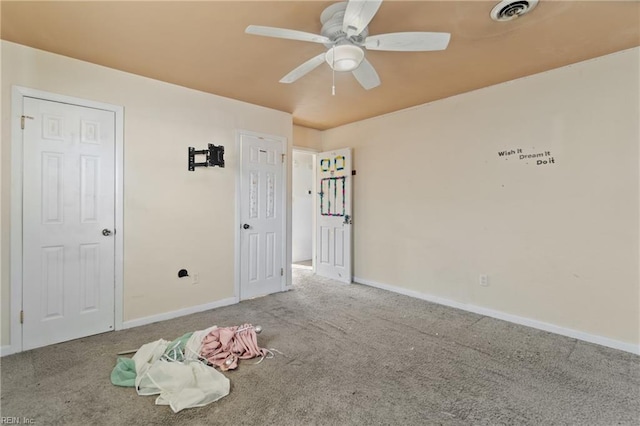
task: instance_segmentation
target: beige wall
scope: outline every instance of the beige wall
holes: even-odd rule
[[[530,319],[632,345],[640,343],[639,247],[639,52],[637,48],[604,57],[323,132],[323,150],[347,146],[354,147],[354,260],[356,278]],[[554,159],[554,164],[536,165],[538,158],[520,160],[518,154],[500,158],[498,152],[519,149],[525,154],[551,153],[541,160]],[[488,274],[489,287],[479,286],[479,274]]]
[[[124,321],[130,320],[204,304],[231,297],[234,292],[235,184],[237,165],[235,131],[241,129],[286,137],[290,144],[292,137],[292,120],[289,114],[244,103],[125,73],[2,41],[2,260],[1,345],[9,345],[9,232],[11,156],[10,113],[11,85],[18,85],[60,94],[125,106],[124,168],[125,185],[124,219]],[[194,172],[187,171],[187,147],[205,148],[209,142],[225,146],[226,168],[198,169]],[[181,267],[200,274],[200,284],[194,285],[177,278],[177,272]]]
[[[1,238],[1,345],[9,344],[10,118],[10,85],[15,84],[56,93],[125,106],[125,321],[227,298],[233,294],[233,234],[236,161],[234,131],[238,128],[284,136],[296,146],[324,150],[345,146],[355,147],[354,227],[355,275],[362,279],[491,309],[633,344],[639,344],[640,299],[638,254],[640,190],[638,182],[640,93],[638,78],[640,50],[635,49],[324,132],[291,125],[290,115],[54,55],[2,41]],[[186,172],[186,146],[204,147],[209,142],[225,145],[227,167]],[[514,149],[530,154],[550,151],[555,164],[535,166],[536,159],[498,156],[498,152]],[[201,285],[186,285],[175,277],[181,267],[200,273]],[[489,287],[478,286],[478,274],[489,275]]]
[[[293,145],[297,148],[305,148],[320,151],[322,144],[322,132],[318,130],[305,127],[297,125],[293,125]]]

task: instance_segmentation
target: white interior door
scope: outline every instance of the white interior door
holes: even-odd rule
[[[23,134],[23,312],[23,350],[29,349],[112,330],[114,326],[115,263],[114,259],[115,187],[115,112],[25,97],[23,105],[23,114],[26,119]]]
[[[242,133],[240,137],[240,158],[241,163],[240,180],[240,234],[240,298],[244,299],[276,292],[283,290],[284,276],[284,224],[283,157],[284,149],[283,142],[254,135]]]
[[[316,274],[348,283],[352,281],[351,254],[351,244],[352,236],[351,227],[352,215],[351,202],[352,180],[351,149],[345,148],[338,150],[320,153],[316,155],[317,187],[319,194],[319,199],[316,210],[316,221],[317,227]]]

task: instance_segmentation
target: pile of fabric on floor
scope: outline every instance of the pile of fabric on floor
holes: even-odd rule
[[[214,368],[214,365],[224,371],[237,368],[239,359],[243,359],[273,357],[272,351],[258,347],[256,334],[261,331],[261,327],[246,324],[235,327],[221,327],[213,326],[207,329],[188,333],[171,342],[161,339],[141,346],[132,358],[119,357],[111,375],[111,382],[116,386],[135,387],[138,395],[158,395],[156,405],[168,405],[176,413],[186,408],[203,406],[228,395],[230,388],[230,380]]]

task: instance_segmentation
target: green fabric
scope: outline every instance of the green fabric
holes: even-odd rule
[[[135,380],[137,375],[135,362],[133,359],[124,357],[119,357],[116,364],[111,374],[111,383],[117,386],[128,387],[135,387]],[[184,351],[187,343],[194,332],[189,332],[169,343],[165,352],[165,355],[171,360],[180,362],[184,360]]]
[[[112,371],[111,376],[111,383],[117,386],[128,387],[135,387],[136,372],[136,368],[135,363],[132,359],[123,357],[118,357],[116,365]]]
[[[184,353],[186,345],[189,340],[193,334],[193,332],[189,332],[169,343],[165,352],[169,359],[180,362],[184,360]]]

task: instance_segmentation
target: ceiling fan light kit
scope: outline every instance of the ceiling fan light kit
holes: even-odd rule
[[[244,31],[249,34],[318,43],[323,44],[328,50],[304,62],[281,79],[280,83],[293,83],[325,62],[335,71],[351,71],[356,79],[365,90],[370,90],[380,85],[379,76],[371,64],[365,57],[365,49],[371,50],[409,52],[446,50],[450,39],[450,33],[420,32],[401,32],[369,36],[368,26],[380,7],[382,0],[350,0],[331,5],[322,12],[320,19],[322,26],[320,35],[297,30],[251,25]]]
[[[333,70],[340,72],[352,71],[359,67],[364,57],[364,52],[362,48],[354,45],[345,44],[343,45],[335,46],[328,50],[325,56],[325,60]]]

